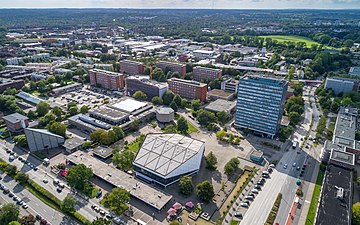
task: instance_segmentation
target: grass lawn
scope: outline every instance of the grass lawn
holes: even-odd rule
[[[165,133],[180,133],[177,131],[177,127],[175,123],[171,123],[167,125],[161,130]],[[190,134],[196,132],[198,132],[198,129],[194,126],[188,121],[187,120],[188,128],[187,133]]]
[[[320,43],[313,41],[310,39],[305,37],[297,36],[278,35],[277,35],[270,35],[266,36],[261,36],[259,37],[266,38],[270,38],[279,42],[284,42],[288,41],[295,42],[305,42],[307,47],[311,47],[312,44],[320,45]]]
[[[230,225],[238,225],[240,222],[239,221],[231,220]]]
[[[313,225],[314,219],[315,219],[315,215],[317,211],[317,207],[321,190],[322,182],[324,178],[325,173],[321,170],[319,170],[319,171],[316,182],[309,209],[306,220],[306,224],[304,225]]]
[[[188,121],[187,120],[188,128],[188,134],[196,132],[198,132],[198,129],[194,126]]]
[[[127,145],[127,147],[128,149],[133,151],[138,152],[144,140],[145,139],[140,138],[140,136],[137,138],[132,142]]]

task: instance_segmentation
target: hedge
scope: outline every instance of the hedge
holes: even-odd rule
[[[281,204],[282,195],[283,194],[279,193],[271,210],[266,221],[265,225],[272,225],[274,222],[276,218],[278,210],[279,210],[280,202]]]

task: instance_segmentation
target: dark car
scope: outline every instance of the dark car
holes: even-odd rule
[[[239,212],[235,212],[234,216],[240,218],[242,218],[242,214]]]
[[[37,214],[36,217],[35,215],[36,220],[41,220],[43,218],[41,216]]]

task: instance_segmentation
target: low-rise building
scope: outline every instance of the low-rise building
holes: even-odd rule
[[[184,76],[186,73],[186,65],[178,63],[165,61],[160,61],[157,63],[157,67],[163,70],[164,72],[165,68],[169,68],[172,72],[177,72],[182,76]]]
[[[354,76],[360,76],[360,67],[351,67],[349,71],[349,75]]]
[[[169,90],[178,95],[189,100],[198,99],[202,102],[206,102],[207,90],[207,84],[194,81],[187,80],[175,78],[172,78],[168,80]]]
[[[127,60],[123,60],[121,61],[120,62],[120,72],[125,74],[132,75],[140,75],[144,74],[145,65],[143,63],[134,61]]]
[[[221,69],[217,69],[197,66],[193,68],[193,79],[197,81],[208,80],[212,81],[210,80],[220,79],[222,76],[222,71]]]
[[[49,93],[54,96],[58,96],[66,93],[74,91],[79,90],[82,88],[82,84],[80,83],[76,83],[68,85],[61,87],[55,88]]]
[[[63,145],[65,140],[64,137],[54,134],[44,129],[38,129],[26,128],[24,131],[25,133],[29,149],[31,152],[43,150],[47,150],[59,147]]]
[[[146,94],[149,100],[156,96],[161,97],[162,97],[164,93],[168,90],[168,84],[166,83],[162,83],[152,80],[151,80],[147,77],[131,76],[127,78],[126,79],[126,91],[128,95],[132,95],[137,91],[141,91]]]
[[[117,126],[125,123],[129,121],[130,120],[129,116],[130,116],[128,113],[113,109],[114,108],[110,108],[103,105],[103,106],[89,110],[89,115],[94,118],[102,121],[112,125],[117,125]]]
[[[332,78],[327,78],[325,84],[325,88],[333,90],[335,95],[337,95],[341,93],[347,93],[352,91],[356,91],[359,89],[359,85],[360,81],[358,80],[346,78],[336,77],[330,77]]]
[[[29,126],[29,121],[28,117],[25,116],[18,113],[15,113],[2,117],[3,121],[4,120],[8,130],[15,133],[22,132],[25,128]]]
[[[227,92],[222,90],[216,89],[214,89],[208,92],[208,96],[210,99],[211,100],[223,99],[224,100],[230,100],[234,99],[235,95],[235,93]]]
[[[234,113],[235,113],[236,107],[236,102],[232,101],[228,101],[223,99],[218,99],[214,101],[209,103],[205,108],[205,110],[212,112],[216,114],[216,113],[224,111],[227,115],[228,117]]]
[[[124,75],[120,73],[111,72],[104,70],[94,69],[89,71],[90,83],[95,86],[99,86],[102,88],[112,90],[120,90],[124,89]]]
[[[211,50],[207,50],[197,49],[199,50],[194,50],[193,53],[194,57],[200,60],[206,59],[210,59],[216,55],[215,51]]]
[[[15,80],[4,78],[0,78],[0,93],[4,92],[6,89],[10,88],[14,88],[18,90],[22,88],[25,84],[24,80]]]
[[[174,119],[174,110],[172,108],[168,107],[160,107],[156,109],[155,108],[156,118],[160,123],[168,123],[173,121]]]
[[[221,82],[221,90],[232,93],[237,93],[238,91],[238,89],[239,81],[232,78],[230,78]]]

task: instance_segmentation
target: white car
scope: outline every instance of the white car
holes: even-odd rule
[[[9,158],[10,161],[14,160],[16,158],[12,155],[10,155]]]
[[[284,164],[283,168],[286,169],[287,169],[287,166],[289,165],[285,164]]]
[[[296,167],[296,163],[294,161],[293,166],[294,167]]]
[[[271,168],[275,168],[275,165],[274,164],[270,164],[269,167]]]
[[[242,203],[239,204],[243,207],[247,207],[246,208],[250,206],[246,203],[242,202]]]
[[[255,194],[258,194],[260,192],[256,189],[252,189],[251,192]]]

